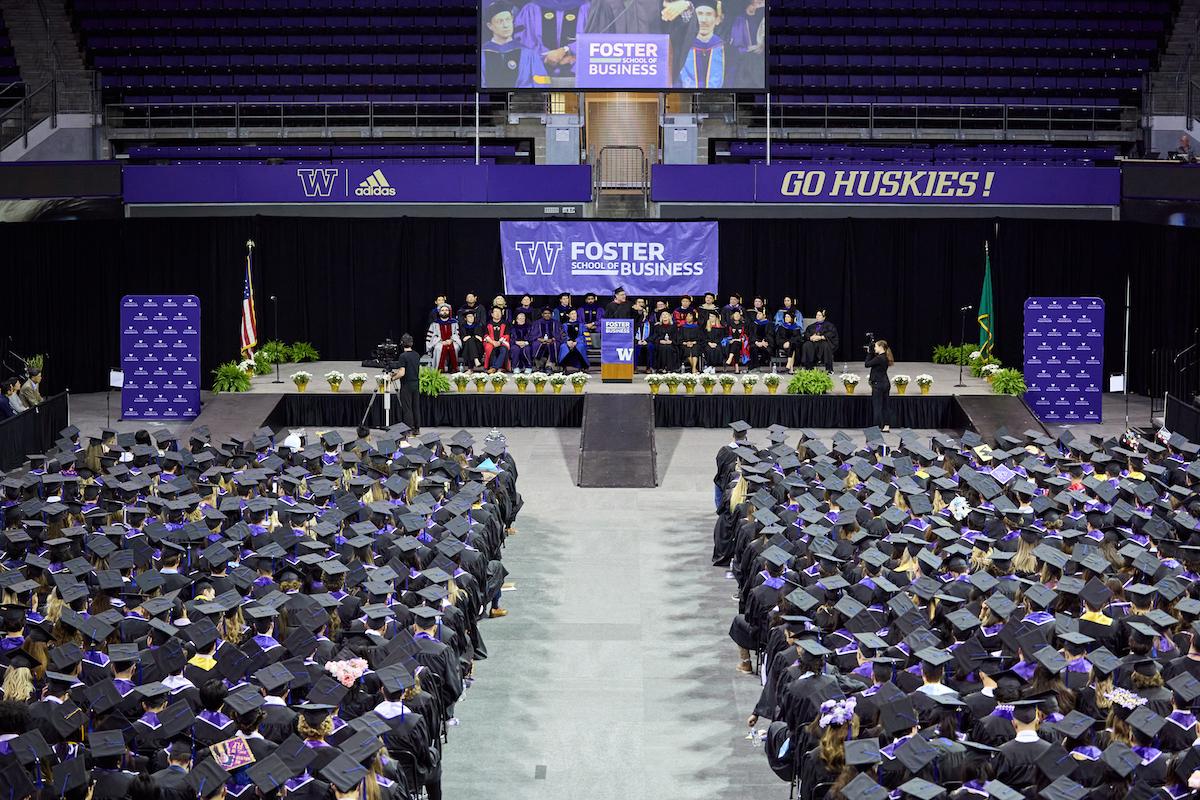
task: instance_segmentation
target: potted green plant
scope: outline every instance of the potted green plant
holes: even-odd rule
[[[585,386],[590,380],[590,375],[584,372],[576,372],[570,376],[569,380],[573,387],[575,393],[579,394],[583,393]]]
[[[434,367],[421,367],[418,376],[418,391],[422,394],[433,397],[438,397],[441,393],[450,391],[450,381],[446,374]]]
[[[355,393],[360,393],[368,379],[367,374],[362,372],[352,372],[347,376],[352,388]]]
[[[696,386],[699,384],[699,376],[694,373],[684,373],[681,377],[680,382],[684,387],[686,394],[694,394]]]
[[[480,372],[472,375],[471,379],[476,389],[476,393],[483,393],[488,382],[488,377],[486,373]]]
[[[854,373],[844,373],[839,376],[839,379],[843,385],[846,394],[850,395],[854,394],[855,388],[859,384],[861,379],[859,375]]]
[[[781,378],[778,373],[771,372],[764,376],[763,381],[764,384],[767,388],[769,394],[776,394],[778,388],[781,382]]]
[[[897,374],[891,378],[893,384],[896,388],[899,395],[904,395],[908,385],[911,381],[910,375],[902,374]]]
[[[470,376],[467,372],[459,371],[453,374],[450,379],[460,393],[466,391],[466,388],[470,382]]]
[[[789,382],[787,389],[787,394],[814,395],[822,395],[832,390],[833,384],[832,376],[822,369],[800,369],[795,372]]]
[[[915,380],[916,383],[920,389],[922,395],[928,395],[933,384],[934,380],[930,374],[926,373],[916,375]]]
[[[532,373],[529,377],[534,387],[535,393],[540,394],[544,392],[544,389],[550,379],[550,375],[541,371]]]
[[[264,362],[270,365],[289,363],[292,359],[290,349],[288,345],[278,340],[269,340],[258,348],[256,355],[256,361],[260,362]]]
[[[318,352],[310,342],[294,342],[289,348],[289,352],[291,356],[291,360],[298,363],[303,362],[311,362],[318,361],[320,357]]]
[[[658,394],[663,383],[663,375],[656,373],[650,373],[645,376],[645,381],[649,387],[651,395],[656,395]]]
[[[37,353],[27,357],[26,362],[31,371],[43,371],[44,365],[44,354]]]
[[[312,378],[312,374],[303,370],[292,373],[291,378],[292,381],[297,388],[299,392],[305,392]]]
[[[706,394],[712,394],[713,391],[718,382],[716,375],[709,373],[703,373],[699,378],[700,385],[703,387]]]
[[[530,376],[525,374],[518,374],[514,376],[514,382],[517,388],[518,393],[524,393],[526,390],[530,382]]]
[[[759,376],[752,374],[747,374],[741,377],[741,383],[744,389],[744,393],[748,395],[753,393],[755,387],[759,382]]]
[[[346,377],[344,373],[336,370],[329,370],[323,376],[324,380],[329,384],[331,391],[338,392],[342,383],[344,382]]]
[[[663,382],[667,385],[669,394],[675,395],[683,377],[681,373],[669,373],[663,376]]]
[[[504,386],[508,383],[509,379],[507,374],[500,372],[496,372],[490,376],[490,381],[494,393],[499,393],[503,391]]]
[[[719,383],[721,386],[724,394],[730,394],[736,382],[735,376],[730,374],[722,374],[718,379]]]
[[[562,373],[555,373],[549,377],[549,383],[551,386],[554,394],[560,394],[567,381],[567,376]]]
[[[993,393],[1004,395],[1019,396],[1024,394],[1027,390],[1022,372],[1015,369],[1008,368],[996,371],[991,379]]]
[[[212,388],[214,393],[231,392],[246,392],[252,387],[250,378],[239,363],[231,361],[220,365],[213,371],[214,377]]]

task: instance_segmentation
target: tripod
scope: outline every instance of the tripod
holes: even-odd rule
[[[379,396],[383,396],[384,416],[384,423],[383,428],[390,427],[391,386],[392,382],[389,378],[382,391],[377,391],[373,393],[371,398],[360,422],[360,426],[366,426],[369,417],[376,400]]]

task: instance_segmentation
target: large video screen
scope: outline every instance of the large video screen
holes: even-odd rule
[[[480,35],[480,90],[555,90],[762,91],[766,88],[767,0],[512,0],[493,2],[481,2]]]

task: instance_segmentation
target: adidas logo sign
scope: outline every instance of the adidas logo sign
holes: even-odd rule
[[[387,180],[380,170],[376,169],[366,180],[362,181],[355,190],[356,196],[396,196],[396,190],[390,186]]]

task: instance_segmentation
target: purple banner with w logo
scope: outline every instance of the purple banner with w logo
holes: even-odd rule
[[[1104,304],[1103,299],[1092,297],[1033,297],[1027,299],[1024,309],[1024,335],[1026,401],[1040,420],[1062,423],[1097,423],[1102,421]]]
[[[506,292],[511,294],[608,293],[622,286],[631,297],[694,294],[716,290],[718,282],[718,227],[716,222],[543,222],[501,222],[501,233]]]
[[[124,374],[121,404],[121,419],[187,420],[197,417],[200,411],[200,302],[194,295],[128,295],[121,299],[121,369]]]

